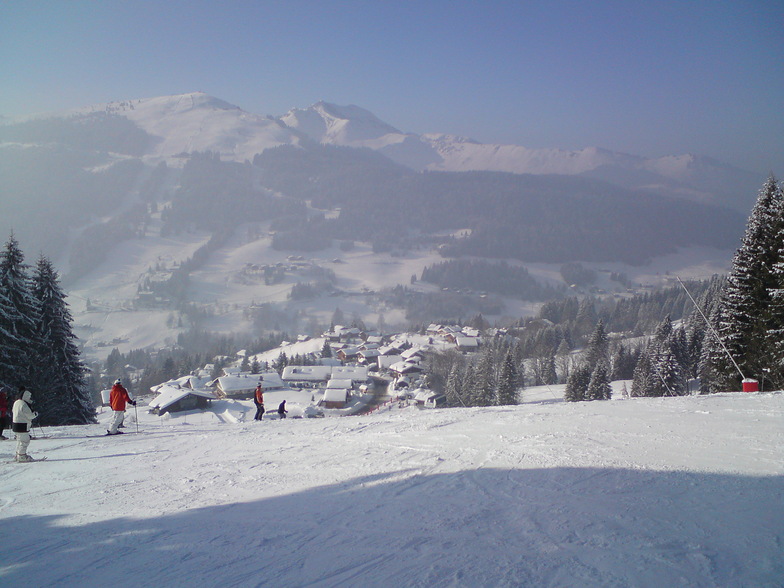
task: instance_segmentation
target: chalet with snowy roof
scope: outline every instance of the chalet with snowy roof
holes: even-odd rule
[[[331,377],[333,366],[325,365],[319,366],[286,366],[283,371],[282,376],[282,380],[290,386],[299,387],[316,387],[327,382]]]
[[[323,398],[319,404],[325,408],[338,409],[343,408],[346,406],[348,399],[348,393],[347,389],[333,388],[325,390]]]
[[[211,391],[193,389],[179,385],[174,382],[168,382],[156,387],[152,390],[157,392],[157,396],[149,403],[150,412],[154,414],[162,415],[168,412],[175,412],[188,410],[205,409],[209,407],[211,401],[215,399],[215,395]]]
[[[360,350],[358,347],[352,347],[346,347],[337,351],[337,356],[341,361],[346,362],[350,362],[355,361],[359,358]]]
[[[417,364],[404,361],[400,361],[392,365],[388,368],[391,374],[397,377],[401,376],[421,373],[424,369]]]
[[[365,383],[368,381],[368,366],[335,366],[332,368],[331,379],[348,379],[357,385]]]
[[[427,408],[435,408],[446,404],[446,395],[427,389],[420,388],[413,391],[413,399],[417,405]]]
[[[479,347],[480,340],[476,337],[464,336],[465,335],[460,335],[455,337],[454,342],[456,346],[459,351],[468,352],[477,351]]]
[[[389,345],[383,346],[379,348],[380,355],[385,356],[395,356],[399,355],[401,351],[400,347],[394,345],[390,343]]]
[[[353,342],[358,344],[361,340],[361,332],[359,328],[353,327],[346,327],[339,325],[335,325],[331,330],[324,333],[323,336],[329,341],[335,342],[340,341],[349,343]]]
[[[425,351],[420,347],[413,347],[404,351],[400,354],[403,360],[409,361],[413,361],[417,362],[424,357]]]
[[[399,355],[381,355],[376,358],[378,367],[381,371],[388,369],[390,366],[402,361],[402,357]]]
[[[369,365],[376,362],[376,360],[380,355],[380,351],[377,349],[366,349],[364,350],[360,350],[358,354],[358,361],[365,365]]]
[[[212,381],[209,386],[217,397],[222,398],[227,398],[244,399],[253,397],[256,386],[259,382],[259,376],[255,375],[251,376],[247,374],[239,375],[235,375],[222,376]]]

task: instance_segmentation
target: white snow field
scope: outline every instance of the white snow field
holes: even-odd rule
[[[111,414],[102,411],[99,425],[43,429],[47,438],[34,439],[29,452],[48,461],[29,464],[11,463],[15,442],[0,442],[0,529],[0,586],[510,586],[771,587],[784,585],[784,394],[780,392],[651,399],[626,399],[568,404],[561,401],[562,387],[528,390],[519,406],[464,409],[395,409],[358,417],[253,421],[217,402],[211,412],[156,417],[139,408],[138,435],[131,407],[123,436],[100,437]]]

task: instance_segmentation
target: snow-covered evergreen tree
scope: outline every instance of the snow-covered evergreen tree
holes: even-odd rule
[[[453,407],[466,405],[462,395],[463,391],[463,379],[464,377],[461,366],[456,362],[454,362],[447,378],[444,390],[447,400],[447,404]]]
[[[554,356],[543,357],[541,361],[541,378],[544,385],[553,385],[557,383],[556,361]]]
[[[72,318],[56,272],[48,259],[41,257],[38,261],[32,279],[32,294],[38,303],[39,313],[38,331],[42,346],[37,354],[40,359],[38,384],[39,392],[37,404],[41,424],[58,425],[84,424],[95,422],[95,411],[85,380],[85,371],[71,326]]]
[[[784,326],[784,317],[780,313],[780,306],[773,304],[773,293],[782,286],[777,281],[776,265],[780,260],[779,253],[782,247],[780,239],[784,228],[784,191],[774,177],[770,176],[762,188],[748,221],[742,244],[735,254],[721,301],[722,311],[719,316],[718,333],[725,346],[746,377],[759,376],[775,365],[775,353],[769,344],[768,331]],[[726,353],[711,353],[709,359],[716,380],[709,383],[712,390],[724,390],[741,389],[740,374]]]
[[[609,363],[609,342],[604,327],[604,322],[599,320],[589,340],[584,356],[584,360],[589,366],[592,371],[598,363]]]
[[[564,397],[566,401],[573,402],[584,401],[586,398],[586,394],[590,381],[592,370],[585,362],[572,369],[567,380]]]
[[[496,390],[495,404],[500,405],[512,405],[517,404],[517,389],[518,375],[511,352],[504,357]]]
[[[0,333],[4,333],[5,341],[0,341],[7,363],[5,369],[10,370],[0,374],[0,381],[13,388],[24,385],[30,388],[36,400],[38,389],[34,379],[40,360],[37,356],[41,343],[37,328],[39,317],[38,304],[32,295],[27,266],[24,262],[24,255],[12,233],[0,255]]]
[[[663,385],[654,370],[648,347],[641,353],[634,371],[632,385],[630,393],[630,397],[652,397],[663,396]]]
[[[585,400],[609,400],[612,395],[612,390],[608,373],[607,365],[603,362],[598,362],[591,375],[589,383],[585,393]]]
[[[487,350],[481,354],[476,366],[475,375],[476,379],[475,386],[474,406],[490,406],[494,404],[496,393],[496,386],[495,367],[492,353]]]

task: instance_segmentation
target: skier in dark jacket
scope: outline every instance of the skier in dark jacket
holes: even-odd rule
[[[263,415],[265,411],[262,387],[261,383],[259,383],[256,388],[254,394],[254,402],[257,408],[254,420],[260,421],[263,419]]]
[[[285,407],[286,401],[287,400],[283,400],[279,405],[278,410],[278,414],[280,419],[282,419],[286,418],[287,411]]]

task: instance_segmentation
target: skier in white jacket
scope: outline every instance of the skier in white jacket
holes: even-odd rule
[[[19,396],[13,405],[12,414],[13,418],[12,427],[13,432],[16,434],[17,444],[15,461],[20,462],[29,462],[36,461],[27,454],[27,449],[30,443],[30,433],[32,422],[39,414],[33,411],[30,407],[32,396],[30,391],[21,386],[19,390]]]

